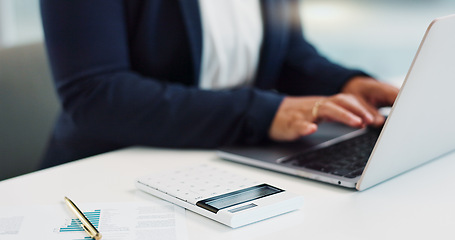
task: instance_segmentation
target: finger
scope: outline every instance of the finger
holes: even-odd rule
[[[298,121],[295,125],[295,132],[300,136],[304,136],[312,134],[316,132],[318,127],[317,128],[317,124],[307,121]]]
[[[317,125],[311,122],[302,120],[298,120],[300,121],[295,121],[290,124],[288,129],[284,132],[282,132],[282,136],[281,139],[284,140],[292,141],[296,140],[301,137],[304,136],[312,134],[317,131]]]
[[[300,137],[312,134],[317,131],[317,125],[313,123],[305,121],[297,121],[299,122],[295,122],[287,127],[286,129],[282,129],[279,133],[275,133],[270,135],[273,140],[280,141],[293,141],[299,139]]]
[[[373,115],[374,119],[371,125],[377,126],[381,126],[385,121],[385,117],[381,114],[377,108],[367,103],[365,103],[367,108],[368,108],[371,114]]]
[[[319,108],[319,117],[333,121],[339,122],[353,127],[360,127],[364,126],[364,122],[363,122],[362,118],[342,107],[330,101],[323,103]]]
[[[375,119],[375,111],[377,111],[373,108],[369,108],[368,104],[364,101],[361,100],[361,98],[354,97],[353,95],[340,94],[333,97],[333,101],[338,105],[342,107],[356,115],[361,118],[364,123],[368,125],[374,123]]]
[[[379,126],[383,124],[385,120],[384,116],[382,115],[376,107],[369,103],[365,100],[361,98],[358,99],[358,100],[368,111],[373,117],[373,121],[370,123],[367,124],[371,124],[375,126]]]

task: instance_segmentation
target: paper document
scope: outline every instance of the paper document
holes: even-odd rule
[[[155,202],[104,203],[77,204],[79,208],[95,227],[99,230],[102,235],[102,240],[140,240],[144,239],[165,240],[183,240],[187,239],[187,232],[185,218],[185,209],[163,201]],[[59,205],[40,205],[20,207],[0,207],[0,239],[4,240],[33,239],[38,239],[73,240],[86,240],[91,239],[88,235],[81,227],[81,223],[63,202]]]

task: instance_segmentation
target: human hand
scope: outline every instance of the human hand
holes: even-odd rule
[[[379,126],[383,124],[385,119],[378,111],[379,107],[387,106],[391,106],[394,102],[398,94],[399,90],[397,87],[381,82],[369,77],[362,76],[358,76],[353,78],[346,83],[341,92],[349,94],[356,96],[359,100],[368,110],[374,117],[373,125]]]
[[[317,122],[321,120],[337,121],[353,127],[361,127],[375,123],[375,119],[368,108],[358,98],[351,94],[346,94],[342,93],[329,97],[316,96],[308,97],[285,97],[280,106],[276,114],[269,130],[269,136],[272,140],[281,141],[290,141],[295,140],[302,136],[308,135],[314,133],[317,129]]]

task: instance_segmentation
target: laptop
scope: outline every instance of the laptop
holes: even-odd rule
[[[427,29],[414,59],[403,83],[397,98],[382,128],[371,128],[355,129],[336,123],[322,123],[315,134],[303,137],[297,141],[288,143],[278,143],[272,142],[259,146],[236,146],[221,148],[216,152],[220,158],[341,186],[362,191],[455,150],[455,14],[433,20]]]

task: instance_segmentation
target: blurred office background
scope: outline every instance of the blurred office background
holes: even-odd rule
[[[428,25],[434,18],[455,13],[455,0],[302,0],[301,9],[304,31],[307,37],[320,51],[331,59],[347,66],[360,68],[381,79],[399,84],[405,75]],[[0,173],[0,180],[35,170],[41,155],[54,118],[58,108],[58,104],[52,87],[42,43],[43,37],[38,0],[0,0]]]

